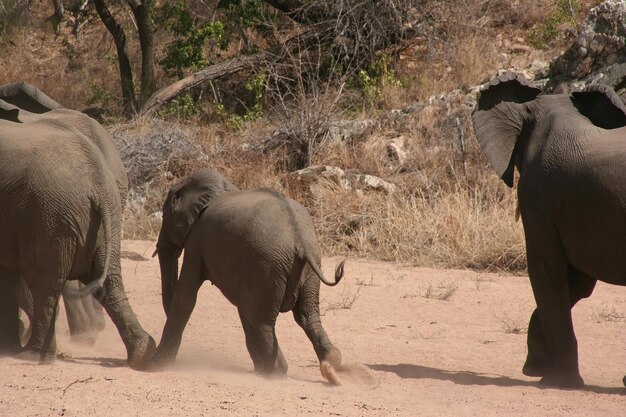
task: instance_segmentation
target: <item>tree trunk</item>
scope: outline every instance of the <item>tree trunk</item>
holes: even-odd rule
[[[123,101],[124,115],[130,117],[133,113],[135,109],[135,101],[134,86],[132,68],[127,51],[127,39],[123,28],[110,13],[104,1],[105,0],[93,0],[97,12],[104,25],[113,37],[116,46],[119,64],[121,86]]]
[[[137,25],[142,56],[141,84],[139,102],[140,107],[149,97],[152,93],[154,89],[153,73],[154,61],[153,34],[154,30],[151,17],[152,12],[153,0],[127,0],[135,18]]]
[[[64,13],[64,6],[62,0],[52,0],[54,7],[54,14],[56,18],[57,18],[59,22],[62,20]]]

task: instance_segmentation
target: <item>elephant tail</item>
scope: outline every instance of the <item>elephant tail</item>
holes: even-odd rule
[[[328,281],[325,277],[315,261],[310,255],[309,253],[305,253],[304,258],[307,263],[308,263],[315,273],[325,285],[334,286],[338,284],[341,280],[344,274],[344,270],[345,260],[342,260],[337,266],[335,270],[335,281],[333,282]]]
[[[83,287],[79,288],[78,292],[80,296],[92,294],[94,295],[103,288],[104,282],[108,274],[111,257],[112,248],[112,235],[110,211],[103,207],[102,202],[98,203],[95,203],[101,218],[104,235],[104,261],[102,265],[102,270],[97,278]]]

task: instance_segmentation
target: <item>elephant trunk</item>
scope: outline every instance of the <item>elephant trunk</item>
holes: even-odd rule
[[[178,259],[183,251],[179,248],[161,231],[159,237],[155,254],[158,254],[161,275],[162,291],[162,300],[165,313],[168,315],[173,298],[176,284],[178,279]]]

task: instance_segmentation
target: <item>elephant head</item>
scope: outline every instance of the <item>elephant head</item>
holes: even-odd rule
[[[611,129],[626,126],[626,108],[617,94],[609,87],[598,84],[589,86],[582,91],[566,95],[543,95],[541,89],[516,73],[509,72],[496,77],[481,90],[477,105],[472,115],[473,124],[477,139],[488,159],[498,175],[509,187],[513,187],[513,176],[516,165],[520,170],[524,162],[520,159],[529,138],[534,137],[541,139],[546,137],[535,131],[537,121],[551,111],[558,111],[562,114],[575,114],[604,129]]]
[[[185,240],[193,225],[198,219],[203,209],[207,207],[214,198],[225,192],[239,190],[217,171],[204,168],[196,171],[177,184],[170,188],[163,206],[163,219],[155,253],[159,255],[162,281],[162,294],[164,308],[167,314],[173,295],[178,273],[178,259],[184,247]]]

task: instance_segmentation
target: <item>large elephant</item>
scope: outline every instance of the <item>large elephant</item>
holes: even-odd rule
[[[128,187],[128,179],[116,146],[108,132],[97,122],[84,114],[71,110],[65,109],[58,103],[30,84],[23,82],[19,82],[0,86],[0,108],[5,109],[4,118],[10,120],[21,123],[39,122],[44,123],[58,123],[72,126],[89,139],[99,148],[115,178],[120,196],[123,210],[126,199]],[[62,290],[62,294],[69,326],[71,340],[79,343],[94,344],[97,333],[103,329],[105,323],[101,305],[87,292],[77,292],[82,284],[72,281],[67,281]],[[32,297],[24,280],[20,280],[19,305],[31,322],[33,314]],[[31,332],[27,330],[27,336]]]
[[[598,279],[616,285],[626,285],[626,109],[617,95],[609,87],[596,85],[570,95],[544,95],[540,89],[515,74],[507,73],[496,78],[483,89],[472,117],[476,136],[491,165],[508,186],[513,187],[514,168],[519,170],[518,199],[525,234],[529,276],[537,306],[531,317],[528,330],[528,355],[522,373],[531,376],[542,376],[541,384],[564,387],[580,387],[585,384],[579,373],[577,345],[572,322],[571,309],[580,299],[590,296]]]
[[[254,364],[255,371],[262,373],[287,373],[287,364],[279,347],[274,328],[278,313],[292,310],[295,320],[304,330],[311,341],[320,363],[322,375],[333,383],[337,383],[336,371],[341,367],[341,352],[332,344],[321,324],[319,310],[320,280],[329,285],[336,285],[343,275],[343,262],[336,268],[334,283],[327,281],[320,270],[320,250],[315,234],[312,220],[304,207],[276,191],[266,188],[249,191],[240,191],[216,171],[200,169],[170,189],[163,206],[163,221],[157,245],[161,271],[163,303],[167,319],[155,357],[156,366],[162,366],[174,360],[179,348],[184,328],[195,305],[198,290],[205,280],[211,281],[238,310],[245,335],[247,348]],[[184,257],[179,280],[178,275],[178,258],[184,248]]]
[[[52,111],[42,115],[34,115],[5,103],[0,110],[0,349],[13,353],[20,351],[17,288],[20,276],[25,280],[33,297],[32,335],[22,355],[38,354],[43,361],[55,354],[54,322],[61,289],[67,280],[80,280],[98,298],[116,326],[127,349],[129,366],[141,370],[150,362],[155,346],[154,340],[143,330],[132,310],[125,294],[121,277],[120,250],[121,212],[120,183],[98,142],[90,134],[104,129],[87,116],[70,110],[54,109],[66,116],[56,118]]]

